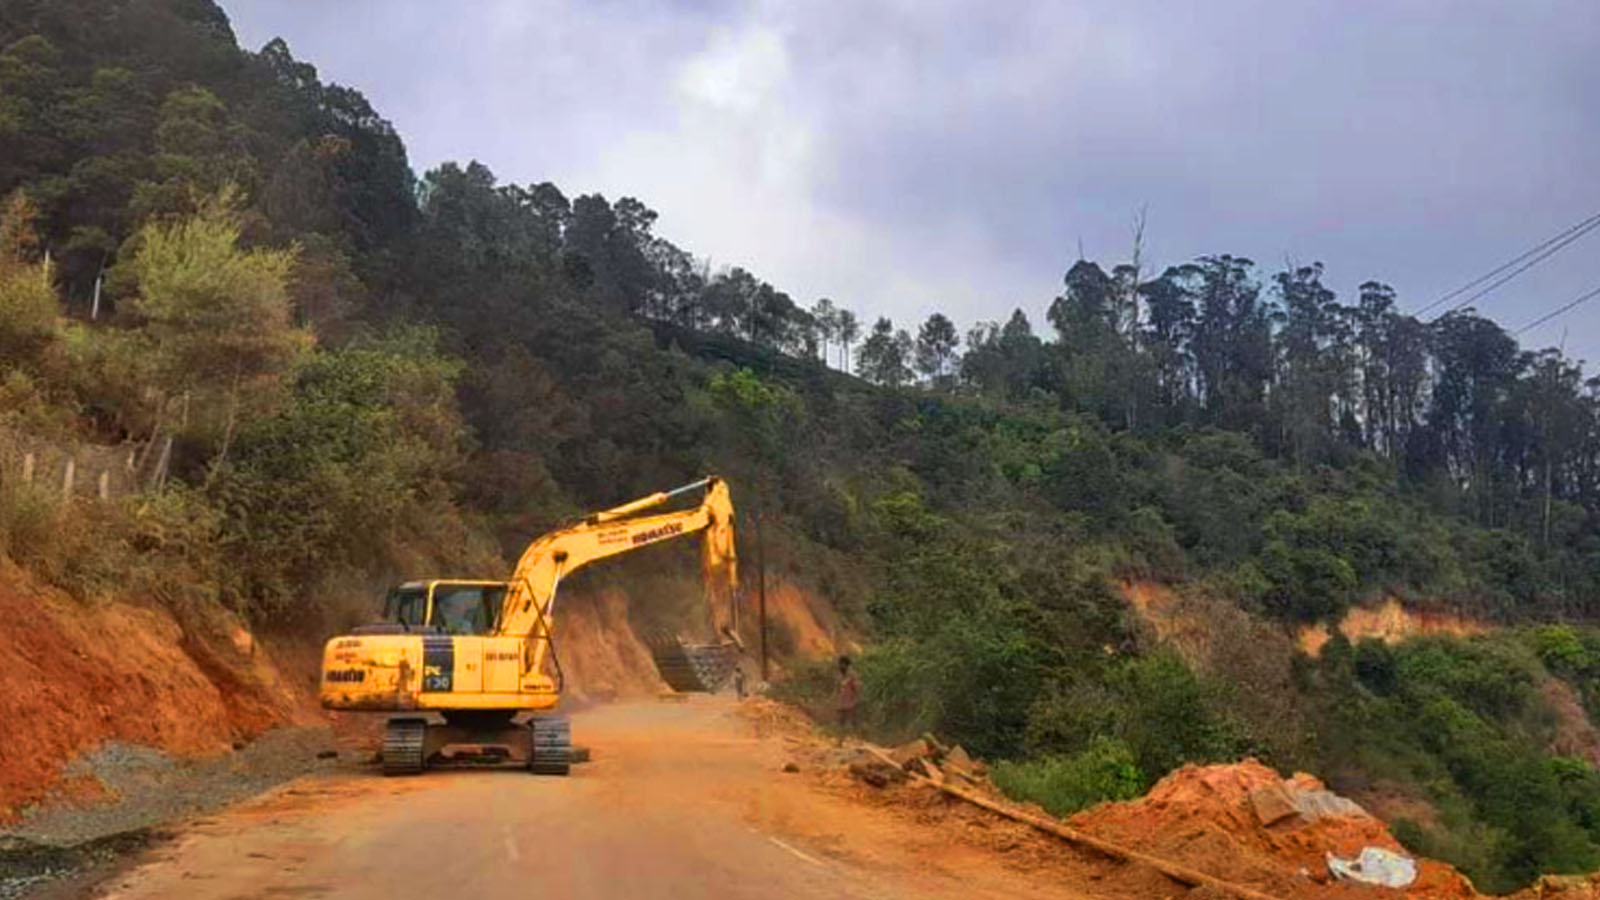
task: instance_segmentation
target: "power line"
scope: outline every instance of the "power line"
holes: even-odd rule
[[[1600,287],[1591,290],[1560,307],[1535,319],[1514,332],[1512,336],[1518,336],[1531,329],[1563,314],[1600,295]]]
[[[1509,272],[1467,298],[1453,305],[1444,315],[1461,310],[1553,255],[1557,252],[1600,226],[1600,220],[1581,231],[1574,234],[1518,267]]]
[[[1463,308],[1498,288],[1600,226],[1600,213],[1596,213],[1535,246],[1468,283],[1449,292],[1413,313],[1417,317],[1487,282],[1494,281],[1450,308],[1449,312]]]

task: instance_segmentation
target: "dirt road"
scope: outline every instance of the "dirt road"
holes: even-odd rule
[[[728,700],[700,697],[685,703],[643,703],[597,708],[574,717],[575,740],[592,748],[595,760],[566,779],[533,777],[514,772],[442,772],[411,779],[384,779],[374,773],[309,777],[213,819],[194,823],[183,836],[107,886],[111,897],[264,900],[271,898],[344,898],[548,896],[568,898],[747,897],[852,898],[893,897],[1058,897],[1080,895],[996,852],[908,826],[904,818],[821,791],[807,777],[780,772],[789,755],[781,737],[758,738]]]

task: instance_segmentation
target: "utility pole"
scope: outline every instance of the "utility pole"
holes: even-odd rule
[[[767,622],[765,564],[764,555],[763,516],[758,506],[756,517],[757,558],[758,580],[758,606],[761,677],[763,683],[770,683],[770,674],[768,650],[768,633]]]

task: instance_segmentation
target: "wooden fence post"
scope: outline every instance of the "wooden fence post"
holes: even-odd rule
[[[73,491],[75,475],[75,460],[69,456],[66,461],[63,482],[63,495],[67,500],[71,498]]]
[[[23,462],[22,479],[24,483],[31,483],[33,479],[35,464],[35,457],[32,452],[24,453]]]
[[[101,501],[106,501],[110,499],[110,472],[107,470],[102,470],[98,479],[98,496]]]
[[[173,443],[173,437],[169,435],[165,439],[150,480],[150,490],[160,491],[164,486],[170,461],[170,456]]]

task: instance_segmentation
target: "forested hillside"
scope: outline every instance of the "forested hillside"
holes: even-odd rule
[[[0,28],[0,431],[68,441],[134,444],[170,458],[162,488],[133,501],[62,506],[58,492],[0,478],[0,551],[81,596],[138,591],[175,607],[224,603],[264,626],[322,636],[383,581],[436,569],[495,572],[523,542],[566,516],[715,471],[730,477],[743,515],[763,520],[770,566],[830,598],[863,637],[870,727],[888,734],[934,729],[1011,765],[1016,790],[1068,807],[1141,789],[1179,763],[1257,753],[1276,765],[1315,768],[1349,791],[1387,785],[1430,811],[1400,829],[1417,848],[1457,862],[1489,889],[1600,864],[1600,777],[1589,760],[1557,747],[1548,686],[1558,680],[1600,710],[1600,634],[1586,630],[1600,592],[1600,395],[1575,362],[1552,350],[1530,350],[1468,307],[1428,317],[1376,279],[1344,299],[1325,286],[1317,263],[1274,271],[1221,251],[1187,262],[1063,260],[1064,279],[1039,330],[1018,310],[961,328],[942,314],[903,328],[874,312],[871,298],[794,299],[742,268],[715,270],[658,234],[657,214],[638,199],[566,194],[554,184],[505,185],[477,161],[413,174],[401,138],[355,89],[325,84],[279,40],[245,53],[211,0],[11,0]],[[1293,652],[1288,630],[1387,593],[1504,623],[1490,639],[1350,644],[1337,636],[1316,660]],[[1123,604],[1121,580],[1159,580],[1219,603],[1251,635],[1208,665],[1165,649]],[[788,689],[801,696],[824,675],[801,672]]]

